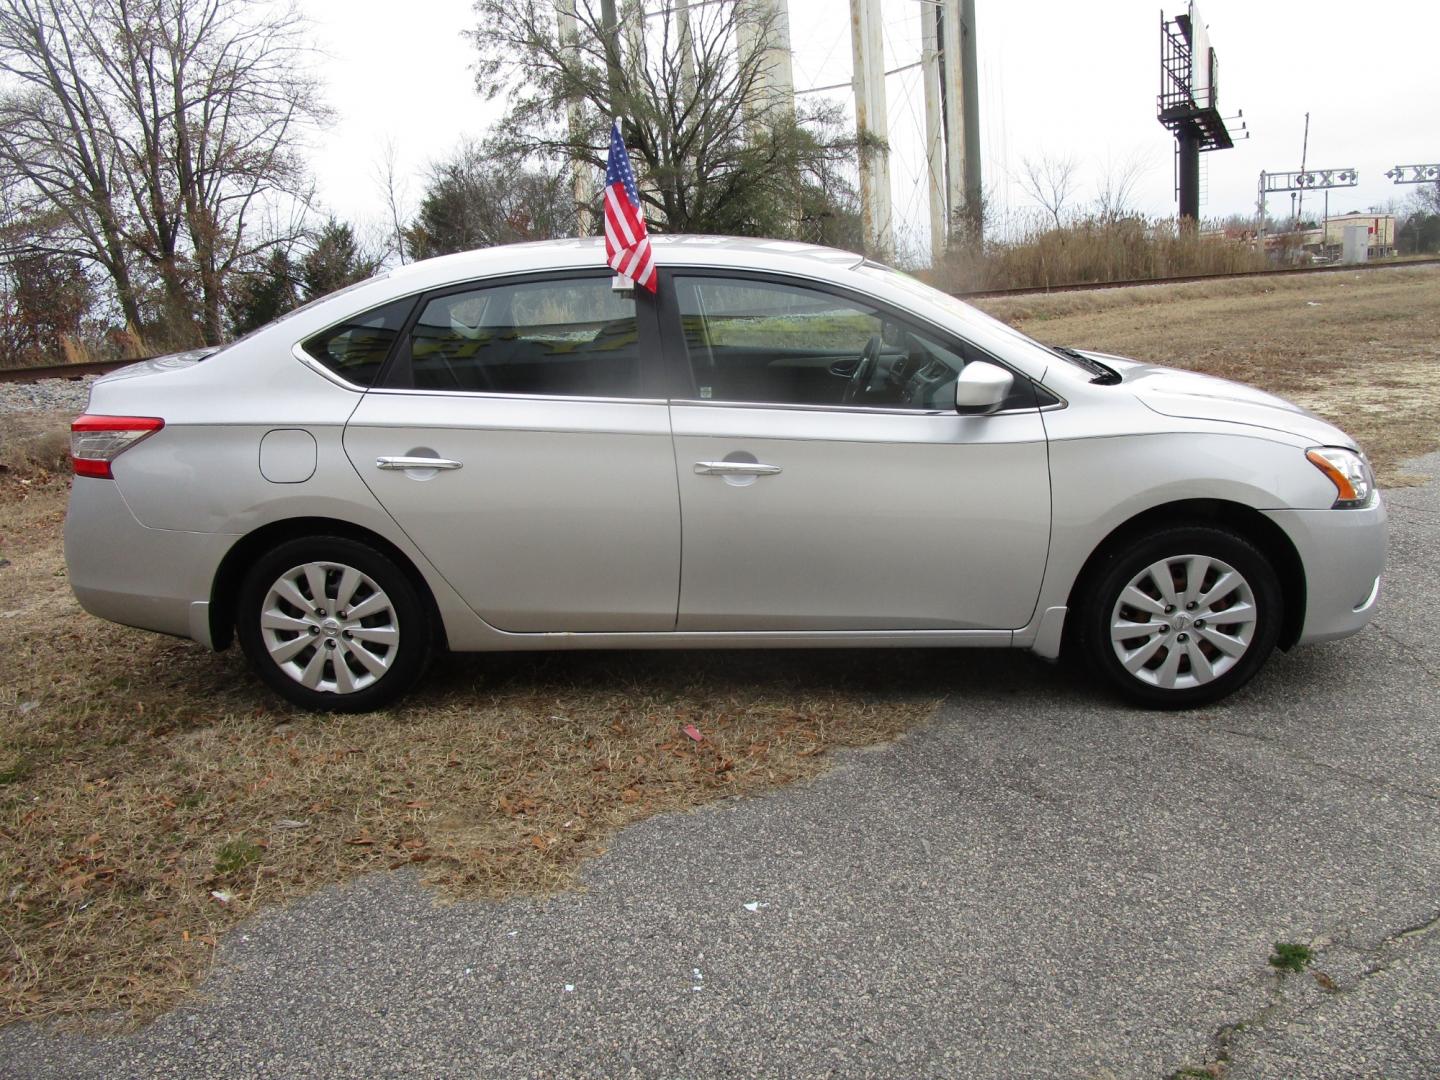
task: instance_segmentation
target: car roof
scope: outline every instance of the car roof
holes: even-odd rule
[[[605,265],[603,237],[595,236],[505,245],[447,255],[412,263],[391,272],[385,279],[398,289],[409,292],[452,282],[497,275]],[[684,234],[651,235],[656,262],[662,267],[669,265],[763,269],[813,274],[820,266],[852,268],[864,261],[860,254],[827,247],[776,239]]]

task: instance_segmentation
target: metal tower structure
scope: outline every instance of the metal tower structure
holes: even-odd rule
[[[1218,65],[1203,22],[1200,18],[1195,3],[1190,3],[1187,14],[1168,20],[1161,13],[1161,78],[1157,118],[1175,136],[1177,157],[1177,189],[1180,219],[1196,223],[1199,218],[1199,156],[1200,152],[1232,148],[1233,139],[1217,107]]]

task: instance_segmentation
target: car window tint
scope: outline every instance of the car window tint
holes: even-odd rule
[[[682,276],[676,279],[678,305],[697,396],[707,400],[802,405],[848,405],[925,409],[954,408],[954,381],[967,359],[954,347],[859,302],[824,291],[782,283]]]
[[[607,277],[554,280],[478,288],[436,297],[426,304],[411,332],[409,355],[410,386],[421,389],[540,395],[624,397],[638,396],[640,386],[638,332],[634,299],[618,296]]]
[[[327,368],[351,383],[367,387],[372,385],[396,338],[402,329],[414,303],[414,298],[405,298],[354,316],[302,342],[302,348]]]

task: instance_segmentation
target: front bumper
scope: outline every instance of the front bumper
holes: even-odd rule
[[[65,523],[65,554],[71,587],[82,607],[93,615],[121,624],[191,638],[211,647],[207,613],[212,583],[222,558],[239,537],[224,534],[148,529],[137,521],[113,480],[75,476]]]
[[[1388,530],[1383,502],[1377,493],[1374,505],[1365,509],[1267,511],[1265,515],[1282,528],[1294,544],[1303,564],[1306,586],[1305,616],[1298,642],[1304,644],[1341,638],[1359,632],[1373,617],[1378,607],[1388,542]]]

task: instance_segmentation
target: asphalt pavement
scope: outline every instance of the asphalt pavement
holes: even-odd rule
[[[1276,656],[1247,692],[1214,708],[1177,715],[1125,709],[1086,684],[1022,654],[957,653],[953,696],[933,723],[884,748],[848,754],[823,778],[776,794],[653,819],[628,830],[584,873],[585,889],[539,901],[441,905],[407,873],[373,875],[260,916],[226,938],[202,996],[133,1035],[93,1039],[19,1024],[0,1031],[0,1074],[16,1077],[1083,1077],[1161,1077],[1220,1063],[1226,1078],[1440,1077],[1440,652],[1440,484],[1391,492],[1392,552],[1380,618],[1359,637]],[[1266,962],[1275,941],[1309,944],[1316,958],[1307,972],[1281,975]],[[1440,454],[1419,465],[1440,476]]]

